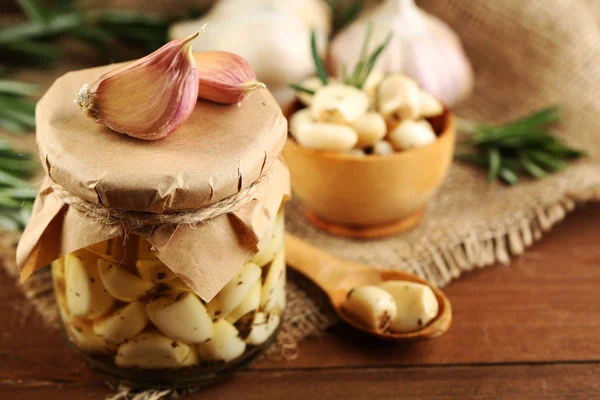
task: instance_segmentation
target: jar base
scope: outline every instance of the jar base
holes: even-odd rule
[[[305,216],[312,225],[333,235],[337,236],[368,239],[385,237],[393,234],[407,231],[417,226],[423,217],[424,209],[422,208],[398,220],[389,223],[365,226],[349,225],[340,224],[325,220],[309,210],[304,209]]]
[[[141,389],[171,389],[200,388],[220,383],[226,380],[240,370],[246,367],[253,361],[264,353],[274,342],[281,328],[281,324],[266,342],[245,353],[236,359],[225,363],[206,364],[175,369],[171,368],[155,369],[122,368],[112,364],[112,357],[87,354],[66,338],[70,348],[77,353],[90,368],[105,375],[111,382],[128,385]]]

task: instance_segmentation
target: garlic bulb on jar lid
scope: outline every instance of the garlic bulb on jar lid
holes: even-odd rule
[[[254,68],[258,80],[265,83],[282,107],[294,99],[294,91],[287,86],[291,82],[297,82],[315,73],[315,68],[311,54],[310,44],[307,40],[312,29],[316,34],[319,51],[323,56],[330,29],[330,11],[326,3],[322,0],[221,0],[203,17],[196,20],[180,22],[172,25],[169,31],[169,37],[174,38],[185,37],[209,21],[210,28],[203,37],[202,43],[196,43],[192,46],[193,51],[228,51],[242,56]]]
[[[458,37],[445,23],[421,10],[414,4],[414,0],[385,0],[382,4],[364,13],[355,21],[337,35],[332,42],[330,50],[330,60],[332,69],[339,75],[346,64],[350,71],[359,60],[361,50],[357,43],[361,43],[370,24],[373,28],[370,52],[375,43],[380,42],[392,31],[393,39],[378,59],[375,68],[388,73],[403,73],[414,79],[424,90],[448,105],[458,102],[470,93],[473,83],[473,72]]]

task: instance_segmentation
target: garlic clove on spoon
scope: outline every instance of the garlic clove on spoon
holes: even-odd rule
[[[263,89],[267,87],[264,83],[256,81],[256,74],[250,65],[239,55],[227,52],[217,51],[193,53],[196,64],[199,82],[198,95],[199,98],[223,104],[235,104],[240,102],[249,94],[258,89]]]
[[[168,135],[184,123],[191,114],[196,104],[198,92],[198,77],[195,62],[191,52],[192,41],[201,33],[197,32],[183,39],[173,40],[154,52],[140,59],[102,75],[95,83],[83,85],[75,100],[85,114],[113,130],[142,140],[158,140]]]

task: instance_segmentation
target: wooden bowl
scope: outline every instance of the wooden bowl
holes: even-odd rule
[[[293,192],[303,203],[305,214],[311,223],[333,234],[361,238],[380,237],[407,230],[417,225],[421,218],[426,204],[435,193],[447,175],[453,156],[455,140],[455,122],[452,113],[447,110],[439,116],[428,119],[438,136],[435,142],[425,147],[407,150],[384,156],[372,155],[361,157],[335,152],[327,152],[302,147],[289,136],[282,153],[290,171]],[[288,118],[301,107],[295,103],[285,112]]]

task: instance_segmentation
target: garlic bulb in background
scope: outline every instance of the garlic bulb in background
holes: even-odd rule
[[[385,0],[382,4],[363,13],[358,19],[343,30],[333,39],[330,49],[329,60],[331,69],[339,76],[343,65],[347,65],[348,69],[352,71],[360,56],[361,46],[370,23],[373,30],[369,45],[368,51],[372,51],[390,32],[394,33],[392,40],[377,61],[375,69],[389,73],[403,73],[414,79],[424,90],[448,105],[454,104],[469,94],[473,84],[473,72],[469,61],[466,57],[458,36],[443,22],[421,10],[415,5],[414,0]]]
[[[289,104],[294,98],[294,91],[287,86],[292,82],[298,82],[310,75],[314,75],[315,68],[311,53],[309,38],[311,30],[315,30],[318,43],[319,51],[323,56],[330,29],[330,10],[325,1],[321,0],[221,0],[215,4],[208,14],[197,20],[180,22],[171,26],[169,33],[170,38],[185,37],[196,31],[206,23],[209,23],[201,42],[194,43],[192,51],[228,51],[239,55],[246,59],[256,72],[257,79],[266,84],[281,106]]]

